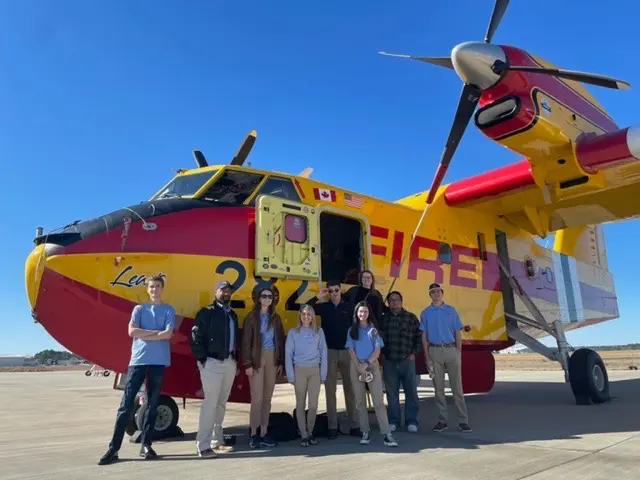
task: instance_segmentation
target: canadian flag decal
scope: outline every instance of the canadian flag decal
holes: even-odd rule
[[[315,199],[323,201],[334,202],[336,201],[336,193],[334,190],[318,188],[313,188]]]

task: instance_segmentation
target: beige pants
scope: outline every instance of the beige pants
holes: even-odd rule
[[[350,375],[350,371],[351,358],[348,350],[344,350],[328,349],[328,370],[325,385],[326,404],[329,429],[338,429],[337,406],[336,392],[337,388],[337,375],[339,370],[341,376],[345,403],[350,423],[350,428],[356,428],[358,425],[357,412],[355,406],[355,400]]]
[[[313,432],[317,415],[318,403],[321,382],[320,373],[320,365],[312,367],[306,367],[294,366],[295,374],[294,386],[296,398],[296,416],[299,430],[302,438],[308,438]],[[307,395],[308,395],[308,412],[305,420],[305,415]]]
[[[444,385],[445,372],[448,374],[450,386],[452,391],[455,407],[457,411],[459,423],[468,423],[467,410],[462,387],[460,354],[455,346],[437,346],[429,345],[429,356],[433,364],[434,374],[433,382],[435,393],[435,401],[439,411],[439,421],[447,423],[447,406]]]
[[[220,361],[212,358],[208,358],[204,367],[198,363],[204,395],[204,399],[201,405],[198,430],[196,440],[199,452],[219,445],[224,445],[223,430],[223,423],[226,411],[226,406],[236,375],[236,361],[230,358]]]
[[[384,401],[382,386],[383,385],[381,371],[378,361],[374,361],[370,366],[370,370],[373,374],[373,378],[369,384],[369,389],[373,402],[380,431],[383,435],[390,433],[387,412]],[[370,428],[366,400],[365,382],[358,380],[359,374],[353,361],[350,362],[351,378],[357,410],[359,415],[359,419],[360,429],[363,433],[370,432]]]
[[[274,363],[274,351],[268,351],[262,350],[261,357],[261,368],[253,370],[253,375],[249,378],[251,399],[250,416],[250,425],[252,432],[257,430],[259,426],[268,426],[271,409],[271,403],[275,385],[276,379],[277,368]],[[268,432],[262,431],[259,433],[264,436]]]

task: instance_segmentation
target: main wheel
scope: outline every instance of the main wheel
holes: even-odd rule
[[[607,371],[603,361],[599,354],[591,349],[582,348],[575,351],[571,356],[569,360],[569,377],[572,390],[578,404],[587,404],[589,399],[594,403],[604,403],[611,399],[609,388],[609,383]]]
[[[104,370],[103,372],[103,376],[106,377],[108,377],[110,375],[110,371],[108,370]]]
[[[165,433],[174,429],[178,425],[179,415],[179,409],[175,401],[170,396],[161,395],[157,409],[157,414],[155,428],[156,435],[161,438]],[[138,430],[141,430],[144,417],[144,409],[146,409],[146,403],[143,408],[138,408],[135,417]]]

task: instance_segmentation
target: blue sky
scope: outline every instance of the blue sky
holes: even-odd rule
[[[4,253],[0,290],[1,318],[0,353],[31,353],[58,346],[30,317],[24,286],[24,262],[32,246],[36,225],[51,229],[145,200],[173,175],[173,168],[192,167],[191,148],[201,148],[212,163],[228,163],[247,132],[257,128],[259,137],[250,159],[254,167],[297,173],[312,165],[316,179],[392,200],[428,187],[447,136],[462,84],[452,71],[424,64],[379,56],[377,50],[446,56],[457,42],[483,39],[493,2],[441,2],[333,1],[316,4],[291,0],[230,2],[190,1],[55,2],[26,0],[0,3],[0,158],[2,172],[0,236]],[[622,127],[639,121],[640,71],[637,66],[637,5],[630,0],[618,2],[614,9],[603,2],[540,0],[531,2],[513,1],[493,42],[523,47],[565,68],[610,75],[630,81],[636,89],[626,92],[589,87]],[[637,276],[640,259],[624,249],[640,232],[640,224],[634,221],[605,227],[611,269],[615,275],[622,319],[568,334],[573,345],[639,342]],[[469,128],[446,177],[447,182],[513,162],[518,157]]]

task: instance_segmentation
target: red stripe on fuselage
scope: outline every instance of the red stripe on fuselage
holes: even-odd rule
[[[138,252],[214,256],[234,258],[255,258],[255,209],[251,207],[218,207],[216,208],[198,208],[147,218],[145,222],[156,224],[155,230],[143,230],[143,222],[133,220],[129,228],[124,249],[121,250],[123,226],[86,238],[60,250],[59,254],[106,253],[117,252]]]
[[[480,107],[494,102],[505,96],[513,95],[520,97],[523,102],[523,108],[535,108],[531,99],[532,91],[537,88],[562,103],[568,108],[588,121],[594,124],[606,132],[615,130],[618,128],[614,121],[594,104],[563,81],[552,75],[540,74],[529,72],[508,72],[498,84],[483,93],[479,102]],[[511,132],[515,132],[523,127],[523,119],[532,117],[527,114],[521,118],[509,120],[484,130],[485,134],[494,139],[502,137]],[[543,67],[526,52],[518,48],[507,46],[502,46],[507,56],[509,65],[516,66],[522,66]]]

